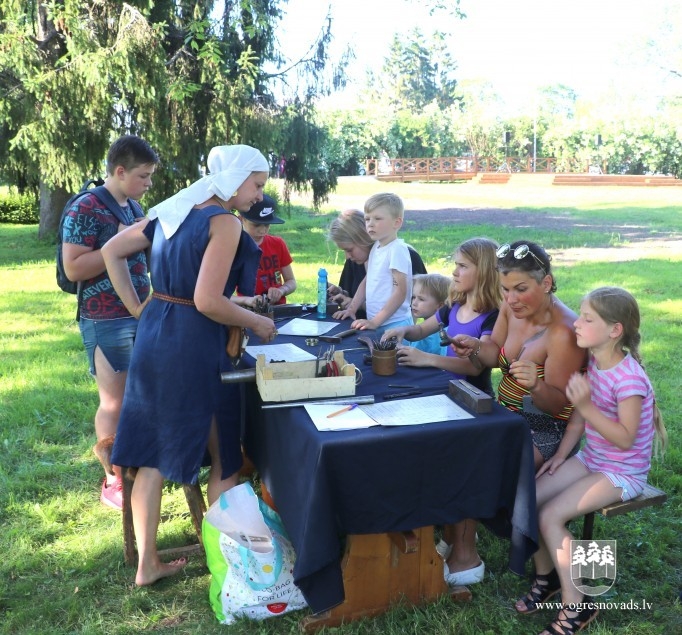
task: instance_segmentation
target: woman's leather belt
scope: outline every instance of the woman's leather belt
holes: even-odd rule
[[[152,293],[152,297],[167,302],[180,304],[188,306],[195,306],[194,300],[189,299],[176,297],[164,294],[155,291]]]

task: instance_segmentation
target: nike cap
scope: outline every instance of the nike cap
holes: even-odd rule
[[[241,217],[254,223],[265,224],[283,224],[285,221],[275,215],[276,203],[274,199],[267,195],[264,195],[262,201],[254,205],[245,213],[240,212]]]

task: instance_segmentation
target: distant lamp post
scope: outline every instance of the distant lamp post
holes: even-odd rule
[[[533,173],[537,172],[536,171],[537,157],[537,109],[534,114],[533,129]]]

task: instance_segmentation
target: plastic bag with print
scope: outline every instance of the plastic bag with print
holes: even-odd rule
[[[212,576],[209,592],[210,603],[219,623],[230,624],[240,616],[258,620],[307,607],[306,603],[300,591],[293,582],[293,569],[295,554],[278,514],[257,497],[249,483],[244,483],[225,492],[208,510],[203,521],[203,540],[208,566]]]

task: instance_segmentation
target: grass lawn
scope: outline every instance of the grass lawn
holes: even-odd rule
[[[218,625],[208,604],[209,574],[201,557],[194,557],[181,575],[141,590],[133,586],[134,571],[123,565],[121,517],[98,503],[101,469],[90,449],[94,441],[93,419],[97,398],[74,317],[76,300],[55,287],[54,246],[37,240],[36,226],[0,225],[0,544],[0,634],[124,634],[141,632],[271,634],[296,633],[302,612],[256,623],[241,621],[230,627]],[[667,505],[596,523],[595,538],[618,540],[618,577],[612,589],[598,599],[615,605],[604,610],[589,632],[646,634],[682,632],[680,514],[682,486],[680,363],[677,353],[682,337],[682,250],[644,249],[650,240],[682,239],[682,217],[679,211],[680,188],[595,187],[549,187],[526,181],[504,186],[378,183],[370,178],[342,178],[338,192],[318,214],[309,211],[307,198],[294,198],[286,224],[273,229],[290,244],[299,289],[291,301],[314,302],[317,268],[325,265],[332,281],[338,279],[344,257],[326,239],[326,227],[336,212],[347,207],[360,207],[372,192],[393,190],[404,198],[407,209],[494,208],[519,211],[538,221],[516,226],[513,213],[482,224],[439,223],[424,227],[408,224],[401,235],[419,250],[430,271],[451,272],[448,257],[459,242],[474,235],[486,235],[502,243],[524,238],[541,242],[553,256],[560,298],[576,310],[584,292],[607,283],[626,287],[638,298],[642,314],[642,353],[668,429],[671,444],[664,461],[654,461],[649,481],[669,494]],[[538,633],[554,617],[553,611],[520,618],[512,608],[513,601],[528,590],[528,581],[511,574],[506,567],[507,543],[481,528],[479,548],[488,568],[485,582],[473,587],[473,602],[459,605],[445,599],[425,607],[400,606],[380,617],[332,629],[339,634],[495,634]],[[164,500],[160,547],[195,542],[181,488],[169,485]],[[552,215],[575,221],[570,228],[548,229],[545,220]],[[602,226],[639,227],[636,241],[625,232],[604,233]],[[641,247],[637,260],[622,257]]]

